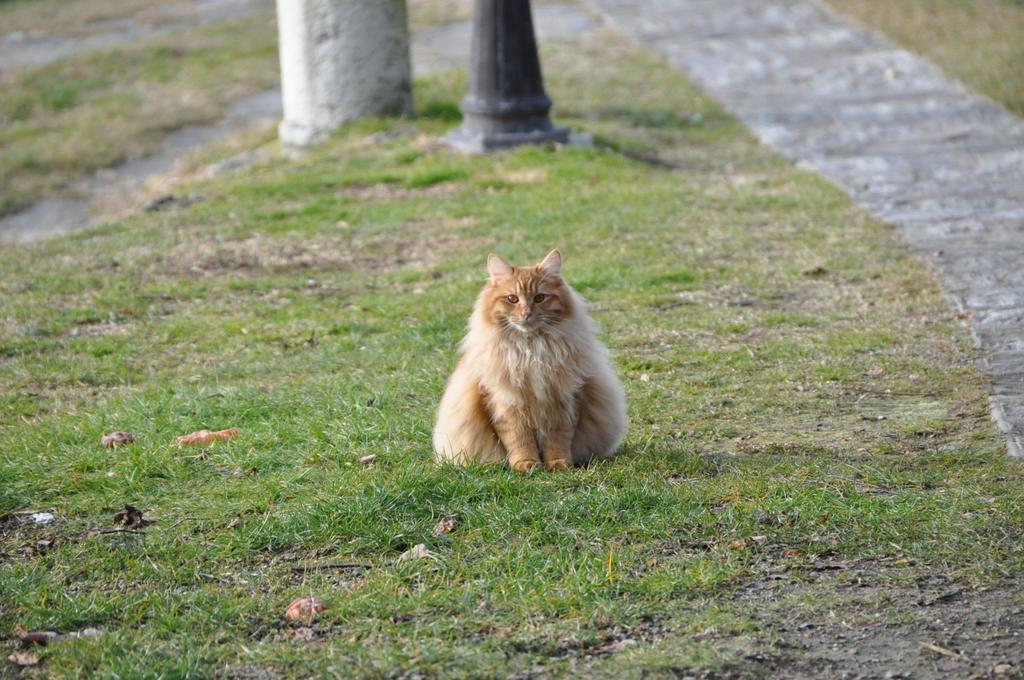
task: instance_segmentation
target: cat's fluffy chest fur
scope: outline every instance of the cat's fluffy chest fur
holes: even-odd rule
[[[588,321],[583,302],[574,294],[576,316],[554,328],[528,335],[517,332],[505,333],[489,328],[477,312],[471,321],[471,331],[463,345],[464,359],[471,372],[475,374],[489,404],[498,415],[519,414],[543,435],[564,420],[573,418],[576,414],[574,397],[592,372],[587,359],[593,349],[586,330],[576,327]]]

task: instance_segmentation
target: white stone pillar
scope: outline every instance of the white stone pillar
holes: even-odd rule
[[[405,0],[277,0],[284,119],[279,128],[280,139],[290,146],[307,146],[315,144],[346,122],[368,115],[398,115],[412,112],[412,96],[408,30]]]

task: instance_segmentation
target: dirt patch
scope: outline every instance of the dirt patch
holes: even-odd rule
[[[0,564],[19,558],[26,559],[37,557],[54,548],[58,540],[56,530],[63,521],[61,517],[49,511],[39,511],[37,512],[22,512],[0,517]]]
[[[498,178],[511,184],[532,184],[546,181],[548,177],[548,173],[546,169],[542,168],[530,168],[532,169],[509,170],[503,170],[498,173]]]
[[[790,678],[1024,678],[1024,587],[1011,580],[989,588],[975,589],[942,576],[919,576],[907,585],[896,580],[899,569],[873,561],[847,562],[835,560],[821,563],[828,567],[797,573],[773,567],[735,594],[744,611],[761,625],[765,638],[762,659],[748,658],[756,674],[781,673]]]
[[[558,657],[590,660],[610,656],[624,651],[641,643],[653,643],[661,638],[665,631],[663,624],[655,619],[649,619],[628,627],[614,627],[601,631],[596,640],[580,640],[576,638],[566,638],[558,642]]]
[[[479,225],[481,221],[478,217],[473,216],[449,217],[444,215],[430,218],[419,218],[405,223],[407,227],[419,229],[424,227],[432,229],[438,229],[445,230],[470,228]]]
[[[283,676],[276,669],[255,664],[246,664],[226,669],[221,673],[215,676],[231,680],[275,680]]]
[[[456,196],[465,189],[465,185],[454,182],[441,182],[424,187],[410,188],[398,184],[388,183],[380,183],[363,186],[352,186],[341,188],[336,192],[340,195],[375,202],[408,200],[414,198],[443,198]]]
[[[441,233],[421,232],[414,239],[395,234],[382,234],[356,239],[345,236],[306,235],[300,237],[277,238],[258,233],[244,239],[232,240],[211,239],[197,244],[182,244],[162,259],[165,273],[172,276],[188,276],[194,278],[206,278],[225,274],[254,276],[266,273],[311,270],[339,270],[358,269],[379,273],[410,267],[426,268],[440,264],[447,255],[474,246],[472,241]]]
[[[69,329],[68,335],[72,337],[89,337],[122,336],[127,335],[131,332],[131,328],[130,324],[110,320],[81,323]]]

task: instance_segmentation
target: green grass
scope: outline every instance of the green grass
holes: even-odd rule
[[[106,23],[121,20],[130,20],[138,26],[158,26],[183,16],[188,16],[195,11],[195,5],[185,0],[165,0],[157,7],[149,0],[44,0],[0,0],[0,23],[5,33],[22,32],[30,34],[77,36],[116,30],[115,26]]]
[[[278,85],[276,31],[273,15],[264,14],[191,30],[109,51],[91,53],[21,73],[0,84],[0,215],[13,212],[41,196],[68,193],[69,181],[128,159],[142,157],[159,149],[167,133],[184,125],[208,123],[219,119],[234,100]]]
[[[879,582],[909,582],[928,573],[983,586],[1022,571],[1023,476],[987,417],[986,382],[976,369],[970,339],[929,273],[891,234],[830,185],[783,162],[664,63],[603,34],[543,54],[558,119],[596,134],[599,148],[527,149],[486,157],[455,156],[430,142],[445,131],[466,79],[458,73],[417,83],[421,119],[371,121],[351,126],[299,161],[273,158],[239,175],[182,189],[205,197],[191,207],[144,215],[64,238],[0,253],[0,518],[0,602],[0,635],[12,637],[18,627],[69,632],[95,626],[101,635],[59,641],[42,650],[38,676],[203,677],[219,674],[498,677],[539,667],[555,676],[634,677],[745,667],[747,652],[770,635],[733,594],[772,568],[802,569],[818,555],[876,565]],[[568,279],[591,301],[628,393],[631,426],[621,457],[585,470],[523,477],[499,468],[439,469],[429,454],[431,421],[491,249],[519,262],[535,259],[560,245]],[[312,592],[331,605],[309,633],[283,622],[290,600]],[[176,434],[231,425],[243,430],[237,440],[193,451],[174,445]],[[100,534],[123,504],[132,502],[156,522],[138,534]],[[138,443],[111,451],[98,445],[103,432],[133,431]],[[9,513],[53,509],[58,523],[36,528]],[[422,542],[439,560],[399,564],[397,555]],[[450,536],[433,536],[435,523],[447,514],[460,517]]]
[[[158,150],[167,133],[186,125],[211,123],[221,118],[233,101],[278,85],[277,29],[273,12],[188,29],[110,50],[87,53],[40,68],[21,71],[0,83],[0,217],[15,212],[41,197],[75,195],[73,180],[130,159],[143,157]],[[158,12],[141,0],[76,0],[70,3],[47,0],[11,0],[0,5],[0,23],[6,32],[20,31],[72,36],[88,34],[104,21],[130,19],[137,24],[158,26],[176,13],[186,16],[194,9],[178,1],[173,9]],[[409,24],[416,29],[447,22],[468,20],[473,5],[463,0],[418,0],[409,5]],[[458,116],[457,102],[438,102],[450,106],[449,114]]]
[[[827,0],[838,10],[889,36],[912,50],[929,58],[946,71],[970,86],[999,102],[1018,115],[1024,115],[1024,31],[1024,4],[1018,0],[903,0],[896,2],[885,0]]]

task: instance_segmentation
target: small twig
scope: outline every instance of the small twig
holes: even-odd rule
[[[680,168],[679,164],[660,157],[656,154],[657,153],[621,148],[613,150],[621,155],[629,159],[649,164],[660,168],[676,170]]]
[[[679,307],[688,305],[692,305],[693,303],[686,301],[681,300],[677,301],[672,301],[653,307],[654,311],[665,311]]]
[[[920,642],[921,646],[932,651],[942,655],[964,661],[968,661],[967,657],[961,653],[945,648],[933,643],[925,642]]]
[[[856,390],[861,393],[861,396],[867,395],[880,396],[895,396],[918,397],[924,397],[937,398],[944,395],[934,392],[916,392],[904,391],[882,390],[861,387]]]
[[[98,532],[100,534],[115,534],[119,533],[140,534],[144,534],[145,532],[133,529],[121,528],[113,528],[111,529],[105,529]]]
[[[166,529],[169,530],[175,528],[181,524],[187,521],[193,521],[197,518],[188,516],[190,517],[185,517],[179,520]]]
[[[332,569],[371,569],[372,565],[356,563],[331,563],[327,564],[313,565],[292,567],[291,571],[298,573],[304,573],[321,569],[329,570]]]

